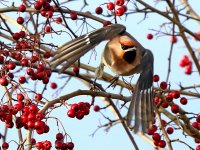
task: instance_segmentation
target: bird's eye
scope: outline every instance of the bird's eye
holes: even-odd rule
[[[121,43],[121,48],[124,50],[126,50],[130,47],[122,44]]]
[[[124,50],[126,50],[134,47],[136,46],[127,46],[123,44],[121,44],[121,48]]]

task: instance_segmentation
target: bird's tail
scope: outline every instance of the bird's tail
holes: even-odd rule
[[[82,56],[101,42],[105,40],[107,40],[116,36],[121,33],[125,32],[125,27],[121,25],[117,24],[114,24],[107,26],[91,32],[87,34],[81,36],[69,42],[68,42],[62,46],[56,51],[55,55],[51,61],[50,64],[51,68],[56,68],[57,66],[62,64],[63,65],[60,71],[61,72],[62,72],[67,68],[69,67]]]
[[[131,104],[130,104],[127,116],[127,124],[136,134],[139,130],[140,131],[143,133],[147,133],[148,129],[150,128],[152,123],[154,119],[154,102],[153,97],[154,97],[153,93],[153,89],[152,85],[153,81],[153,57],[152,53],[148,50],[145,50],[145,52],[141,61],[140,65],[140,69],[141,71],[140,76],[136,84],[132,97]]]
[[[148,90],[150,91],[143,91],[139,92],[137,91],[133,91],[135,92],[133,95],[130,106],[129,107],[127,118],[127,123],[130,129],[135,133],[136,133],[139,131],[143,133],[147,133],[149,128],[151,127],[153,119],[154,119],[153,110],[154,112],[153,104],[151,99],[152,95],[151,89]]]

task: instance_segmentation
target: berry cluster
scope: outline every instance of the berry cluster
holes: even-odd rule
[[[157,125],[154,124],[151,126],[152,127],[148,129],[148,135],[152,136],[153,141],[154,139],[154,145],[156,146],[160,146],[158,147],[164,148],[166,146],[166,142],[165,141],[161,139],[161,135],[157,132],[159,132],[158,129],[159,129]],[[174,133],[174,128],[170,126],[167,127],[167,122],[165,120],[161,120],[161,124],[165,129],[168,135],[170,135]]]
[[[62,133],[57,133],[56,136],[55,147],[56,149],[67,150],[72,150],[74,147],[74,143],[72,142],[68,142],[66,143],[62,141],[64,141],[64,137]]]
[[[184,55],[180,61],[179,64],[180,67],[184,67],[185,69],[184,70],[185,74],[190,75],[192,72],[192,62],[187,55]]]
[[[90,112],[90,107],[91,105],[87,102],[78,102],[80,103],[76,103],[72,104],[70,108],[67,113],[68,117],[73,118],[75,117],[80,120],[83,119],[84,116],[89,114]]]
[[[3,123],[4,121],[8,129],[9,128],[13,128],[15,122],[17,130],[23,127],[26,129],[30,129],[37,130],[35,131],[39,134],[41,134],[49,132],[49,126],[43,121],[41,120],[44,118],[44,114],[37,111],[39,111],[39,110],[36,104],[31,104],[28,106],[24,106],[24,104],[21,100],[23,99],[23,97],[20,93],[17,97],[19,102],[13,105],[14,106],[6,105],[1,105],[0,110],[0,118]],[[14,115],[16,116],[16,120],[13,120],[12,115]],[[18,118],[17,116],[18,114]]]
[[[27,75],[28,75],[27,77],[23,76],[19,76],[18,81],[19,83],[23,84],[25,83],[27,78],[29,78],[32,80],[42,80],[43,83],[46,84],[49,82],[49,78],[51,75],[51,70],[46,67],[44,63],[43,65],[40,61],[40,60],[39,56],[35,55],[34,55],[29,58],[25,56],[23,59],[22,53],[21,55],[19,51],[19,53],[15,51],[15,52],[10,51],[7,56],[3,55],[0,55],[0,61],[2,64],[1,74],[0,79],[0,85],[4,86],[8,86],[10,83],[12,84],[16,83],[14,81],[13,83],[14,75],[11,71],[15,69],[16,67],[16,62],[11,60],[7,61],[6,59],[10,59],[7,57],[9,56],[13,58],[23,67],[28,67],[26,70]],[[37,69],[33,69],[31,66],[37,65]]]
[[[125,15],[123,14],[127,11],[127,7],[125,4],[124,6],[125,0],[115,0],[114,4],[113,2],[110,2],[106,4],[107,10],[111,11],[114,15],[119,16]],[[98,14],[102,14],[103,12],[103,8],[99,6],[100,7],[97,7],[95,11],[97,15]]]
[[[167,108],[169,105],[169,103],[171,107],[171,111],[176,114],[177,113],[179,113],[180,109],[179,105],[173,103],[173,100],[177,99],[181,98],[180,99],[180,103],[183,105],[186,105],[188,101],[186,97],[182,97],[180,98],[180,91],[176,90],[174,90],[170,92],[165,95],[164,94],[165,101],[161,101],[161,99],[160,98],[156,96],[154,99],[154,101],[156,105],[160,103],[160,104],[163,108]],[[169,87],[168,86],[167,82],[163,81],[159,83],[161,84],[159,85],[161,90],[165,90]],[[158,75],[154,75],[153,80],[154,82],[158,82],[159,81],[159,77]]]
[[[42,149],[46,150],[50,150],[52,146],[51,142],[47,140],[44,141],[35,143],[37,144],[34,146],[39,150],[44,150]],[[33,142],[32,143],[33,145]]]

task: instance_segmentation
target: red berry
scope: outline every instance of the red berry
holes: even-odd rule
[[[101,109],[100,108],[98,105],[95,105],[93,108],[94,111],[97,112]]]
[[[44,5],[47,1],[48,0],[39,0],[42,5]]]
[[[50,150],[52,146],[51,142],[46,140],[46,142],[45,140],[43,144],[44,150]]]
[[[34,7],[36,10],[40,10],[42,7],[42,5],[40,1],[36,1],[34,5]]]
[[[157,146],[158,146],[159,142],[160,141],[154,141],[154,145]]]
[[[12,79],[14,78],[14,74],[10,72],[7,74],[11,80]]]
[[[80,120],[83,119],[84,115],[84,112],[82,110],[78,110],[76,114],[76,118]]]
[[[50,86],[52,89],[56,89],[57,88],[57,84],[54,82],[53,81],[50,85]]]
[[[166,146],[166,142],[164,140],[160,140],[158,144],[159,147],[164,148]]]
[[[57,24],[58,22],[58,24],[62,23],[62,18],[61,17],[57,17],[55,20]]]
[[[22,17],[18,17],[17,20],[18,25],[19,24],[23,24],[24,22],[24,18]]]
[[[128,11],[127,10],[127,6],[123,5],[120,7],[123,8],[124,12]]]
[[[40,10],[40,13],[44,18],[46,14],[46,10]]]
[[[165,120],[161,119],[161,124],[164,128],[165,127],[167,126],[167,122]]]
[[[49,80],[49,78],[48,77],[44,77],[42,80],[43,84],[48,84]]]
[[[39,149],[39,150],[44,148],[43,145],[43,143],[41,142],[37,142],[36,144],[36,148]]]
[[[35,113],[29,113],[28,117],[28,121],[35,121],[36,116]]]
[[[164,102],[162,102],[161,105],[163,108],[167,108],[169,106],[168,103]]]
[[[103,25],[104,27],[110,25],[112,23],[110,21],[106,21],[102,23],[104,24]]]
[[[71,105],[71,109],[77,112],[79,109],[79,105],[75,103]]]
[[[8,149],[9,148],[9,144],[6,142],[5,141],[2,145],[3,150],[4,149]]]
[[[121,7],[117,8],[115,11],[115,15],[118,16],[122,16],[124,13],[124,9]]]
[[[44,118],[44,114],[42,113],[37,113],[35,118],[37,119],[35,120],[39,120],[39,121],[43,119]]]
[[[160,141],[161,140],[161,136],[157,133],[154,133],[152,136],[153,140],[156,141]]]
[[[171,102],[172,102],[173,98],[172,94],[170,93],[169,92],[166,96],[166,101]]]
[[[70,11],[70,17],[72,20],[76,20],[78,18],[77,14],[78,13],[74,11]]]
[[[72,142],[68,142],[67,144],[67,148],[70,150],[72,150],[74,147],[74,143]]]
[[[164,90],[167,88],[167,82],[164,81],[160,83],[160,88]]]
[[[17,32],[12,35],[12,36],[14,40],[18,41],[20,38],[20,34]]]
[[[170,42],[172,43],[176,43],[177,41],[177,37],[174,35],[170,37]]]
[[[4,56],[9,56],[9,51],[8,50],[4,50],[3,53]]]
[[[53,12],[51,11],[47,11],[45,15],[46,18],[52,18],[53,14]]]
[[[55,141],[55,148],[58,149],[63,149],[63,142],[61,141]],[[67,150],[67,148],[65,149]]]
[[[31,76],[34,74],[34,70],[32,68],[28,68],[26,71],[27,74]]]
[[[46,26],[45,30],[47,33],[52,32],[52,28],[50,26]]]
[[[192,65],[191,64],[186,66],[184,72],[186,73],[184,74],[190,75],[192,72]]]
[[[38,56],[33,55],[33,57],[32,55],[30,59],[31,63],[34,63],[38,61],[39,60]]]
[[[31,142],[34,146],[36,144],[36,140],[33,138],[31,138]]]
[[[180,103],[183,105],[186,105],[187,103],[187,98],[183,97],[180,99]]]
[[[13,62],[11,60],[7,66],[9,70],[14,70],[16,66],[17,65]]]
[[[24,76],[20,76],[18,79],[19,83],[24,84],[26,82],[26,78]]]
[[[38,111],[37,105],[35,104],[31,104],[29,107],[30,112],[35,113]]]
[[[160,102],[160,98],[156,96],[154,99],[154,101],[156,105]]]
[[[180,96],[180,91],[174,90],[175,91],[171,91],[173,92],[171,93],[173,98],[178,99]]]
[[[83,108],[84,115],[88,115],[90,113],[90,109],[88,107],[84,107],[86,108]]]
[[[43,8],[46,10],[50,10],[51,8],[50,9],[50,4],[47,2],[43,4]]]
[[[26,6],[22,4],[21,4],[18,9],[19,12],[25,12],[26,10]]]
[[[78,66],[74,66],[73,68],[73,72],[76,74],[80,73],[79,72],[79,67]]]
[[[196,118],[196,120],[199,124],[200,122],[200,116],[199,114]]]
[[[147,134],[149,135],[153,135],[154,134],[154,130],[151,128],[149,129],[148,130]]]
[[[47,52],[44,52],[43,56],[45,56],[43,57],[47,59],[50,58],[52,55],[50,51],[45,51]]]
[[[45,125],[44,128],[44,133],[48,133],[50,129],[48,125]]]
[[[124,0],[115,0],[115,4],[119,6],[122,6],[124,4]]]
[[[3,63],[4,61],[4,57],[0,55],[0,63]]]
[[[24,38],[26,35],[25,31],[20,31],[19,33],[21,38]],[[25,47],[22,47],[24,50],[26,47],[25,43],[24,43],[22,44],[20,45]]]
[[[107,4],[107,9],[109,10],[113,10],[115,6],[114,7],[114,3],[110,2],[108,3]]]
[[[191,61],[190,61],[188,56],[186,55],[184,55],[180,61],[179,64],[180,67],[184,67],[191,64]]]
[[[199,123],[197,122],[193,122],[192,125],[194,128],[198,129],[199,125]]]
[[[148,35],[147,33],[147,39],[151,40],[152,38],[153,40],[153,36],[150,32]]]
[[[195,41],[199,41],[200,37],[200,31],[199,31],[195,33],[194,41],[195,39]]]
[[[62,140],[64,137],[62,133],[57,133],[56,136],[57,141],[58,140]]]
[[[4,77],[4,76],[0,78],[0,84],[3,86],[7,86],[8,85],[8,81],[6,77]]]
[[[168,127],[167,129],[167,133],[170,134],[171,134],[175,131],[174,130],[172,127]]]
[[[196,148],[196,150],[200,150],[200,145],[197,145]]]
[[[35,121],[34,126],[35,129],[40,129],[44,127],[45,123],[43,121],[37,120],[39,121]]]
[[[76,114],[75,110],[71,109],[70,110],[69,109],[67,113],[68,117],[73,118],[77,115]]]
[[[22,66],[28,66],[29,64],[29,63],[28,59],[24,58],[26,59],[22,59],[20,62]]]
[[[36,94],[35,97],[35,99],[37,102],[42,100],[43,96],[42,98],[42,94]]]
[[[17,100],[19,101],[23,101],[24,99],[24,98],[23,94],[19,93],[18,95],[17,93]]]
[[[180,109],[178,105],[174,104],[172,105],[171,106],[171,111],[176,114],[177,113],[179,113]]]
[[[102,14],[103,10],[101,7],[97,7],[95,10],[96,14]]]

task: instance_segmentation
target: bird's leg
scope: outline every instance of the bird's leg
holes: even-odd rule
[[[110,85],[105,89],[107,89],[112,86],[114,89],[118,81],[119,77],[117,74],[115,77],[113,77],[110,81]]]
[[[92,84],[93,84],[93,89],[96,89],[96,83],[97,77],[95,77],[95,78]]]

